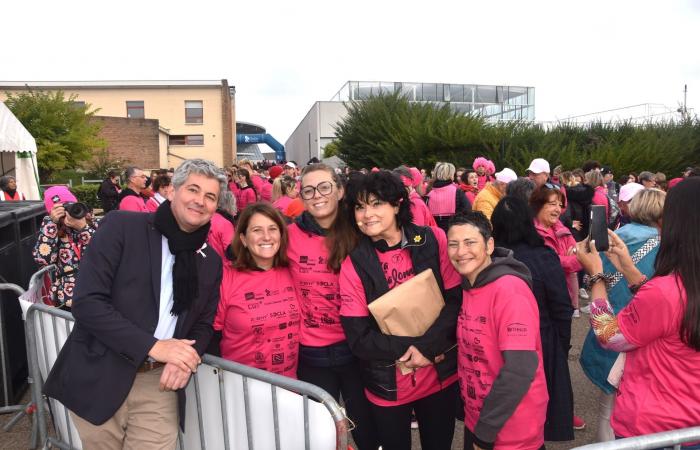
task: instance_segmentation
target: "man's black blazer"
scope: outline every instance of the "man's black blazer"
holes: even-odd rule
[[[144,362],[156,339],[153,335],[158,322],[160,296],[162,235],[154,227],[154,214],[123,211],[114,211],[105,216],[81,260],[72,308],[76,323],[47,379],[44,389],[45,394],[58,400],[80,417],[98,426],[111,418],[125,400],[131,388],[139,366]],[[197,340],[194,346],[200,355],[204,353],[212,334],[212,324],[217,308],[222,271],[221,259],[208,245],[196,258],[199,294],[189,309],[178,317],[173,338]],[[180,426],[184,425],[185,397],[184,390],[178,390]]]

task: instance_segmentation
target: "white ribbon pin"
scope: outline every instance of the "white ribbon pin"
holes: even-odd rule
[[[203,258],[206,258],[206,256],[203,251],[206,247],[207,249],[207,243],[205,242],[200,249],[195,252],[199,253]]]

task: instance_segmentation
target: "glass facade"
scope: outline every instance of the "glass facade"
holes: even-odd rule
[[[438,104],[448,103],[452,109],[464,114],[475,114],[480,115],[491,121],[512,120],[522,120],[533,121],[535,117],[535,102],[534,87],[461,84],[386,82],[349,81],[332,97],[330,101],[343,101],[364,100],[372,96],[399,92],[410,101],[419,102],[430,102]]]

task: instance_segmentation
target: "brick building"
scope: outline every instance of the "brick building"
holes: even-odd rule
[[[96,116],[106,125],[101,135],[111,143],[108,147],[111,157],[126,157],[134,164],[149,168],[164,167],[177,167],[183,160],[196,157],[208,159],[220,166],[231,165],[236,154],[235,123],[235,88],[223,80],[184,81],[0,81],[0,101],[5,100],[5,92],[16,93],[29,90],[63,91],[67,98],[74,94],[76,103],[90,104],[91,109],[99,109]],[[157,160],[154,160],[153,149],[157,143]]]

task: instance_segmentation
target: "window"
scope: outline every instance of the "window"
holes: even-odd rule
[[[144,101],[126,101],[127,118],[145,118],[144,105]]]
[[[171,135],[169,138],[169,145],[204,145],[204,140],[203,135]]]
[[[190,124],[203,124],[203,101],[185,101],[185,123]]]

